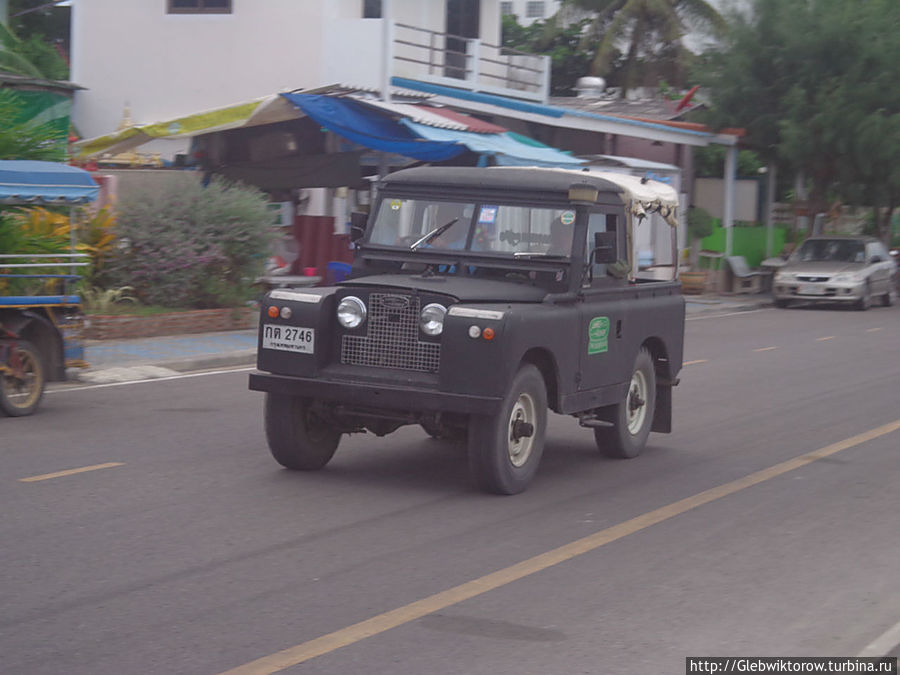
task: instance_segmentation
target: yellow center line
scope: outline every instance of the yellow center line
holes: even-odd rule
[[[775,346],[769,346],[771,347],[759,348],[752,350],[755,352],[763,352],[768,351],[775,350],[778,348]]]
[[[695,365],[696,364],[705,363],[709,361],[706,359],[699,359],[697,360],[689,361],[683,363],[683,366]]]
[[[816,341],[824,341],[831,340],[835,338],[835,336],[826,336],[822,337],[816,338]]]
[[[82,473],[125,465],[123,463],[117,462],[106,463],[67,470],[51,473],[18,479],[21,482],[34,482],[52,479]]]
[[[881,327],[875,327],[873,328],[867,329],[866,332],[875,332],[883,330],[883,328]]]
[[[559,564],[684,513],[853,447],[900,430],[900,419],[748,475],[744,477],[685,498],[505,568],[349,626],[226,671],[220,675],[268,675],[297,665],[387,631]]]

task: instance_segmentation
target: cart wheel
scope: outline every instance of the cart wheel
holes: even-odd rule
[[[17,339],[15,349],[11,350],[7,368],[0,373],[0,410],[8,416],[24,416],[33,413],[40,402],[44,391],[45,381],[44,368],[39,352],[31,343]],[[15,368],[17,375],[12,371],[10,367]]]
[[[638,456],[644,448],[651,429],[655,408],[655,396],[656,392],[655,371],[650,353],[645,349],[641,349],[636,360],[632,377],[624,400],[615,406],[613,427],[595,428],[595,439],[599,450],[606,456],[616,458],[632,458]]]
[[[542,455],[547,423],[547,394],[543,377],[535,366],[529,364],[523,366],[514,377],[499,412],[492,416],[472,416],[469,426],[468,449],[470,471],[481,488],[490,493],[507,495],[519,493],[526,489],[535,474]]]
[[[311,411],[307,400],[297,397],[268,393],[265,399],[265,431],[270,450],[274,458],[287,469],[308,471],[322,469],[330,460],[334,454],[340,441],[341,433],[331,427]]]

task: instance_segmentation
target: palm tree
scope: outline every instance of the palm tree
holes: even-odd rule
[[[0,70],[18,75],[42,78],[44,74],[22,53],[23,43],[6,25],[0,22]]]
[[[717,35],[725,31],[726,21],[707,0],[565,0],[565,4],[593,12],[594,16],[584,40],[598,40],[591,67],[591,75],[609,75],[621,57],[622,94],[640,83],[656,85],[663,74],[672,84],[683,85],[685,66],[692,55],[684,46],[683,39],[688,32],[695,30]]]

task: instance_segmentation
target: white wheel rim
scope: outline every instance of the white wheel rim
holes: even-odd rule
[[[37,366],[29,353],[20,351],[19,355],[22,361],[23,379],[19,380],[11,375],[0,374],[0,386],[2,386],[8,400],[17,408],[25,408],[33,404],[37,399],[40,393],[37,384],[38,377]]]
[[[535,436],[537,432],[536,426],[536,410],[534,401],[531,396],[525,393],[521,393],[513,406],[510,416],[508,427],[508,455],[511,462],[515,467],[522,467],[528,460],[532,451]],[[522,436],[516,440],[514,432],[517,421],[533,425],[533,433],[529,436]]]
[[[639,370],[634,372],[631,381],[628,394],[625,402],[627,414],[627,424],[628,430],[631,435],[635,435],[639,433],[644,425],[647,412],[647,406],[646,404],[648,393],[647,379],[642,371]]]

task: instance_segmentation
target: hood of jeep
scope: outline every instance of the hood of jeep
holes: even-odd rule
[[[541,302],[548,293],[547,289],[530,284],[524,281],[509,281],[457,276],[436,275],[432,276],[396,274],[384,274],[356,278],[338,283],[341,288],[356,287],[368,287],[389,288],[396,291],[411,290],[449,295],[461,302]]]

